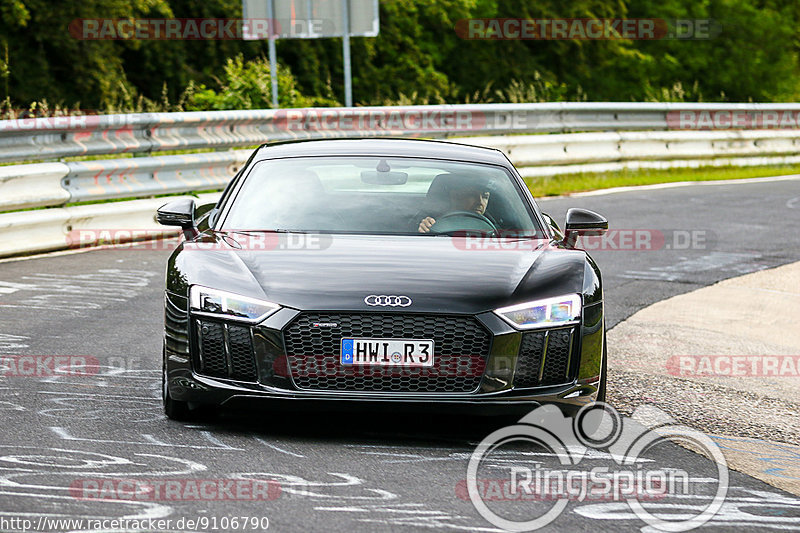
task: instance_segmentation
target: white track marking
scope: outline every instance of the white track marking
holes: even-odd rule
[[[30,337],[17,335],[6,334],[0,333],[0,353],[7,353],[12,351],[23,350],[30,347],[26,342],[26,341],[30,340]]]
[[[240,450],[239,448],[235,448],[228,445],[224,443],[218,439],[209,431],[200,431],[200,433],[206,440],[222,449],[235,450]]]
[[[150,435],[142,435],[143,441],[137,441],[117,440],[109,439],[85,438],[72,436],[64,428],[55,426],[48,428],[64,440],[73,441],[81,441],[95,443],[122,444],[145,445],[175,448],[200,449],[227,450],[244,451],[244,448],[237,448],[224,445],[223,447],[217,446],[195,445],[164,443]]]
[[[305,455],[295,453],[285,450],[258,437],[255,437],[256,440],[264,445],[281,453],[295,457],[300,458],[305,458]]]

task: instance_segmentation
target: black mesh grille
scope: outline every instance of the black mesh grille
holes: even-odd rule
[[[219,322],[198,320],[197,324],[200,334],[200,350],[199,373],[214,377],[224,377],[238,380],[255,382],[257,378],[250,327],[230,325]]]
[[[472,317],[432,316],[393,314],[308,313],[300,315],[284,331],[285,346],[293,379],[298,388],[309,390],[425,392],[472,392],[478,388],[483,375],[492,335]],[[434,339],[434,366],[427,368],[393,367],[350,365],[340,365],[340,341],[347,337],[374,338],[401,338]],[[314,326],[315,323],[327,323],[325,327]]]
[[[246,381],[256,381],[256,370],[254,359],[250,328],[230,325],[228,327],[230,358],[231,358],[231,378]]]
[[[514,386],[519,388],[561,384],[569,381],[569,366],[572,344],[573,328],[544,331],[528,332],[523,334],[514,377]],[[539,378],[540,368],[542,372],[541,382]],[[542,358],[544,358],[544,366],[542,370]]]
[[[570,341],[572,333],[571,329],[563,329],[559,330],[549,331],[546,352],[545,365],[542,380],[542,385],[557,384],[566,382],[570,351]]]
[[[228,373],[224,342],[224,326],[220,323],[204,321],[200,323],[201,369],[201,373],[212,376],[219,377],[227,377]]]
[[[542,356],[544,345],[544,332],[532,332],[530,333],[524,333],[523,336],[518,358],[514,381],[515,386],[520,387],[532,387],[537,385],[539,380],[539,373],[541,369]]]

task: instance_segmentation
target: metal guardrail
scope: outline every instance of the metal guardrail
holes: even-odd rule
[[[61,184],[62,179],[68,174],[69,168],[63,163],[41,163],[39,164],[21,165],[0,167],[0,211],[18,210],[44,206],[63,205],[69,201],[69,192],[64,189]]]
[[[800,112],[799,104],[694,104],[672,103],[537,103],[533,104],[498,104],[266,110],[97,115],[23,119],[0,121],[0,162],[55,159],[72,156],[132,153],[150,153],[169,150],[223,149],[251,146],[270,140],[309,138],[378,136],[383,135],[441,137],[457,135],[494,135],[518,133],[554,133],[558,132],[664,130],[674,129],[682,112]],[[712,123],[711,128],[721,127]]]
[[[75,162],[67,162],[68,172],[62,181],[63,189],[69,193],[69,202],[150,196],[193,191],[222,189],[230,179],[246,161],[252,152],[248,149],[221,153],[206,153],[144,158],[137,158]]]
[[[626,168],[663,168],[731,165],[738,166],[795,163],[800,159],[800,130],[761,130],[757,131],[675,131],[653,132],[615,132],[481,137],[461,138],[461,142],[501,149],[507,154],[524,177],[547,176],[569,173],[610,171]]]
[[[509,104],[364,108],[340,108],[117,115],[28,119],[0,122],[0,162],[55,159],[78,155],[139,154],[169,150],[220,149],[255,145],[267,141],[287,139],[378,136],[461,137],[458,141],[503,149],[526,177],[555,175],[567,172],[616,170],[622,168],[787,163],[800,161],[800,104],[559,103],[555,104]],[[0,167],[0,213],[0,257],[72,247],[71,235],[79,229],[157,229],[152,214],[165,201],[156,199],[63,207],[70,203],[114,199],[148,197],[161,194],[221,189],[251,154],[249,149],[193,154],[31,164]],[[517,135],[575,131],[589,132],[542,135]],[[786,129],[747,130],[762,126]],[[200,202],[213,201],[213,197],[204,196]]]
[[[460,142],[499,148],[506,152],[525,177],[554,175],[573,172],[607,171],[616,169],[649,167],[662,168],[730,164],[738,165],[791,163],[797,162],[800,145],[800,131],[763,130],[759,131],[610,132],[567,134],[478,137],[459,138]],[[0,211],[56,206],[78,202],[141,197],[204,190],[221,189],[251,154],[248,149],[223,152],[57,163],[46,163],[0,167]]]
[[[166,202],[162,199],[141,199],[132,201],[94,204],[0,214],[0,257],[10,256],[76,248],[85,248],[101,243],[118,244],[147,237],[177,235],[180,231],[159,226],[155,220],[156,210]],[[212,193],[199,196],[196,200],[200,204],[216,202],[221,193]]]
[[[141,158],[113,159],[62,163],[41,163],[0,167],[0,212],[38,207],[53,207],[73,203],[113,199],[134,198],[195,191],[222,189],[251,154],[251,150],[238,150],[219,153],[207,153]]]

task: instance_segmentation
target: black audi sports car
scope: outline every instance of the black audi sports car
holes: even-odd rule
[[[185,239],[169,258],[166,277],[163,402],[168,417],[183,420],[202,405],[228,406],[265,400],[274,408],[376,408],[460,410],[480,414],[531,409],[542,403],[556,403],[569,413],[606,396],[606,349],[601,275],[590,255],[576,247],[578,235],[599,235],[609,227],[605,218],[587,210],[569,209],[563,233],[551,218],[541,212],[510,160],[499,150],[446,142],[397,139],[295,141],[262,145],[229,183],[217,204],[197,207],[192,200],[178,199],[157,210],[159,223],[182,227]]]

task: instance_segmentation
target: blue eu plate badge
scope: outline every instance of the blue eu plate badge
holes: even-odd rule
[[[342,339],[341,344],[341,364],[353,364],[354,343],[354,339]]]

